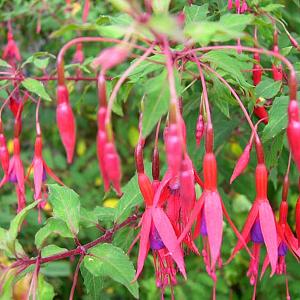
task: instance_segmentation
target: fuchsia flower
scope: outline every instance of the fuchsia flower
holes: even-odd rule
[[[288,189],[289,182],[288,177],[289,167],[287,173],[284,179],[282,194],[282,200],[280,205],[279,214],[279,219],[276,224],[278,243],[278,259],[277,263],[276,274],[282,275],[283,274],[286,276],[286,266],[285,258],[289,250],[294,255],[297,260],[300,256],[300,250],[298,247],[298,243],[287,221],[288,211],[288,205],[287,201]],[[270,263],[268,256],[266,256],[263,265],[261,275],[261,278]],[[287,276],[286,278],[286,296],[287,300],[290,300],[290,297],[288,285],[288,281]]]
[[[203,238],[204,247],[202,253],[206,267],[207,273],[211,276],[214,281],[216,281],[216,276],[215,271],[217,262],[220,267],[221,265],[221,247],[223,231],[223,212],[230,225],[242,244],[246,244],[231,220],[228,214],[217,189],[217,167],[215,155],[211,152],[205,154],[203,163],[204,185],[204,189],[202,194],[192,210],[189,222],[181,234],[178,240],[179,244],[183,240],[185,236],[190,230],[194,221],[197,221],[194,234],[195,238],[200,234]]]
[[[15,67],[17,61],[21,61],[21,57],[19,49],[14,39],[13,35],[11,31],[8,31],[7,36],[7,44],[4,49],[2,56],[3,59],[7,61],[8,61],[8,63]]]
[[[265,244],[267,252],[267,256],[270,262],[272,271],[271,276],[276,272],[278,257],[278,244],[275,220],[275,218],[267,197],[267,192],[268,176],[266,166],[261,163],[256,166],[256,197],[248,216],[241,234],[247,242],[251,241],[253,244],[253,257],[250,262],[249,269],[247,275],[250,279],[250,283],[254,286],[254,292],[253,297],[255,297],[258,274],[260,250],[261,245]],[[233,259],[237,252],[241,250],[244,246],[242,242],[239,240],[233,251],[229,261]]]
[[[14,144],[14,150],[13,155],[10,160],[9,162],[9,166],[8,171],[4,176],[0,183],[0,189],[5,183],[10,182],[15,184],[18,197],[18,207],[17,211],[19,212],[20,211],[24,208],[26,204],[25,193],[25,189],[24,170],[22,161],[20,155],[20,144],[19,137],[14,137],[13,146]]]
[[[58,178],[48,165],[47,165],[42,156],[42,139],[41,135],[37,135],[35,143],[34,157],[29,169],[27,176],[28,177],[32,169],[33,169],[34,177],[34,199],[37,200],[41,198],[42,187],[47,178],[47,174],[54,180],[59,183],[59,184],[64,185],[62,181]]]
[[[146,257],[150,248],[161,260],[162,258],[161,264],[157,264],[159,268],[164,265],[170,265],[169,256],[174,261],[182,274],[186,279],[186,274],[184,265],[183,254],[177,242],[177,237],[170,221],[168,217],[161,207],[160,203],[153,203],[154,195],[160,188],[155,193],[149,178],[143,172],[138,175],[138,183],[145,202],[146,208],[140,223],[141,230],[139,234],[139,238],[140,242],[136,275],[135,280],[137,279],[142,271]],[[163,268],[156,271],[160,276],[160,282],[164,288],[165,279],[171,278],[174,283],[174,274],[175,268]],[[162,255],[158,252],[164,252],[164,255]],[[164,280],[161,280],[161,276],[163,276]]]
[[[57,102],[56,115],[57,123],[61,139],[67,154],[67,159],[68,163],[72,163],[75,146],[76,140],[76,127],[74,115],[70,103],[69,98],[69,94],[66,85],[58,85],[57,92]]]

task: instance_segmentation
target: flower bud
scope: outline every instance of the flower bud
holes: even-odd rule
[[[281,63],[277,68],[273,63],[272,68],[272,72],[274,81],[282,81],[283,77],[283,71]]]
[[[197,121],[195,135],[196,139],[196,143],[199,148],[201,141],[201,139],[202,139],[205,127],[204,120],[203,121],[203,116],[200,114]]]
[[[237,163],[235,167],[232,175],[230,179],[230,184],[244,171],[248,164],[250,159],[250,154],[252,146],[251,143],[248,143],[245,148]]]
[[[104,160],[105,170],[109,180],[111,181],[113,186],[119,195],[122,195],[120,182],[121,180],[121,170],[120,159],[118,154],[115,148],[115,146],[112,142],[108,142],[105,146],[104,153]]]
[[[58,104],[56,110],[56,118],[59,131],[61,139],[67,154],[67,158],[68,164],[72,162],[75,147],[76,137],[76,129],[75,120],[71,106],[69,102],[68,92],[66,86],[58,86],[57,94],[58,100]]]
[[[97,58],[92,62],[92,66],[93,68],[97,68],[99,66],[105,71],[114,67],[120,64],[124,61],[125,61],[129,54],[129,52],[127,48],[119,46],[108,48],[107,48],[103,50]]]

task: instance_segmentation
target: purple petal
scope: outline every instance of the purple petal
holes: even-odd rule
[[[152,226],[150,234],[150,246],[152,250],[159,250],[164,248],[165,246],[155,226]]]
[[[281,242],[279,245],[278,250],[278,255],[281,256],[286,256],[287,252],[288,252],[288,248],[285,242]]]

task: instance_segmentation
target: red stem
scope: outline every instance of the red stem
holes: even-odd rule
[[[127,44],[135,48],[141,50],[146,51],[149,49],[138,45],[136,45],[126,41],[117,39],[100,37],[79,37],[71,40],[62,47],[58,55],[57,60],[57,66],[58,84],[59,84],[63,85],[65,81],[64,72],[64,56],[67,50],[71,47],[79,43],[94,42],[106,42],[122,44]]]

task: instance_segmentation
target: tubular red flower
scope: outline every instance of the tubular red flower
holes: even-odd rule
[[[300,169],[300,128],[299,113],[298,104],[296,100],[291,100],[288,107],[288,120],[287,135],[293,157],[298,168],[299,171]]]
[[[67,159],[68,163],[72,163],[74,152],[76,140],[76,127],[74,115],[70,104],[68,91],[66,85],[59,85],[57,89],[57,99],[56,118],[59,131],[61,139],[67,154]]]

